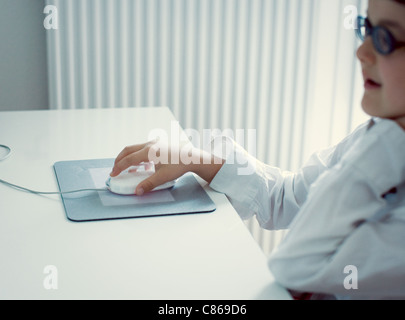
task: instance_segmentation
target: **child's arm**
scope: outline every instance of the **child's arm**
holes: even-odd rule
[[[314,181],[327,170],[336,164],[352,143],[367,130],[368,123],[365,123],[340,143],[335,146],[314,154],[304,166],[296,173],[281,170],[275,167],[262,163],[248,153],[240,146],[232,141],[228,143],[230,151],[226,162],[210,184],[212,188],[227,195],[236,210],[243,219],[248,219],[255,215],[262,228],[273,230],[278,229],[287,229],[307,198],[308,192]]]

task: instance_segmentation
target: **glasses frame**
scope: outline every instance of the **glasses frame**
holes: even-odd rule
[[[357,23],[356,34],[359,39],[364,42],[367,37],[370,36],[372,37],[373,46],[378,53],[385,56],[390,54],[396,50],[400,48],[405,47],[405,42],[401,42],[397,41],[389,30],[384,27],[380,26],[374,26],[370,23],[369,19],[358,15],[357,19]],[[383,35],[388,45],[387,49],[384,49],[381,44],[379,38],[380,35]],[[365,30],[365,35],[363,35],[361,31],[364,26]]]

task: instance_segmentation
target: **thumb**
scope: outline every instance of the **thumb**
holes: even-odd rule
[[[151,191],[155,188],[168,181],[162,181],[156,173],[155,173],[149,177],[138,184],[138,185],[135,191],[135,194],[140,196]]]

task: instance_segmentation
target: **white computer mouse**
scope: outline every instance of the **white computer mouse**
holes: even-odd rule
[[[134,195],[138,184],[153,174],[154,174],[155,170],[153,163],[143,163],[138,166],[133,166],[122,172],[118,176],[114,177],[109,177],[106,182],[107,187],[109,191],[116,194],[123,195]],[[156,191],[170,188],[175,185],[176,181],[174,180],[159,186],[151,191]]]

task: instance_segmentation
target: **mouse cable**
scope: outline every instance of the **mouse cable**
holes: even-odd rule
[[[4,180],[0,179],[0,183],[2,183],[17,190],[29,192],[34,194],[47,195],[59,195],[76,193],[90,191],[108,191],[108,189],[107,188],[97,189],[93,188],[95,189],[90,188],[84,189],[75,190],[62,192],[45,192],[32,190],[27,188],[16,185],[8,182]]]
[[[13,184],[4,180],[0,179],[0,183],[2,183],[17,190],[22,191],[31,192],[29,193],[44,195],[59,195],[76,193],[90,191],[105,191],[109,190],[107,188],[99,189],[90,189],[92,188],[75,190],[63,192],[47,192],[37,191],[33,190]],[[5,149],[7,153],[1,158],[0,157],[0,161],[2,161],[6,159],[10,156],[12,151],[10,147],[6,145],[0,144],[0,149]]]
[[[2,161],[6,159],[10,156],[12,151],[10,147],[6,145],[0,144],[0,149],[4,149],[6,152],[6,154],[0,158],[0,161]]]

